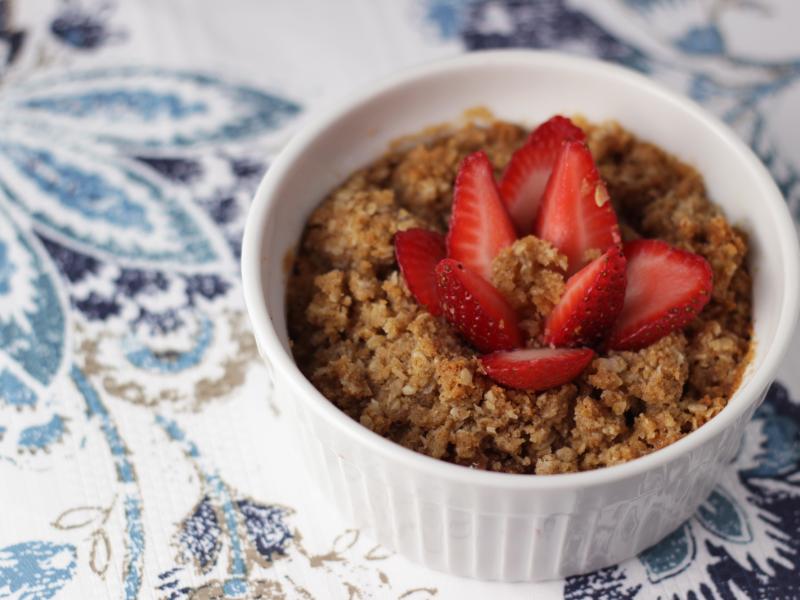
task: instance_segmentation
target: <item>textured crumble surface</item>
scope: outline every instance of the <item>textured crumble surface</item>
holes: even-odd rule
[[[454,180],[461,158],[478,149],[485,149],[498,175],[527,133],[519,127],[498,121],[486,127],[473,125],[395,150],[354,174],[322,202],[309,219],[289,281],[289,330],[297,363],[314,385],[343,411],[374,431],[409,448],[454,463],[497,471],[545,474],[586,470],[628,461],[671,443],[707,422],[722,409],[737,385],[749,355],[751,323],[751,282],[745,263],[747,240],[707,198],[701,176],[695,170],[610,122],[598,126],[580,122],[616,207],[625,238],[654,237],[705,256],[713,267],[715,283],[711,302],[690,326],[636,352],[613,352],[598,357],[577,381],[539,394],[506,389],[481,374],[475,354],[444,321],[429,314],[409,295],[393,256],[393,234],[414,226],[446,232]],[[493,282],[518,312],[530,346],[538,345],[543,321],[563,293],[565,257],[544,241],[528,235],[500,253],[493,263]]]
[[[548,242],[531,235],[518,240],[510,246],[502,250],[495,258],[492,265],[492,283],[501,292],[518,314],[523,333],[532,343],[542,334],[543,320],[552,310],[558,302],[565,288],[564,272],[567,267],[567,257],[561,254]]]

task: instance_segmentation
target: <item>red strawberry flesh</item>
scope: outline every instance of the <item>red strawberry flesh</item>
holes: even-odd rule
[[[454,197],[450,228],[446,241],[448,256],[462,263],[470,270],[488,281],[491,276],[491,263],[499,251],[516,240],[515,230],[497,191],[490,162],[484,152],[476,152],[466,157],[461,164],[455,183]]]
[[[584,345],[593,346],[603,341],[615,323],[622,309],[625,296],[626,282],[626,259],[621,249],[615,245],[608,249],[605,254],[597,258],[571,277],[567,282],[564,294],[549,316],[545,326],[545,342],[558,347]]]
[[[583,142],[573,141],[564,143],[546,188],[534,227],[534,234],[550,242],[568,257],[568,275],[574,274],[588,262],[587,253],[591,250],[605,251],[611,246],[620,242],[618,223],[605,186],[600,177],[589,150]]]
[[[572,349],[552,348],[539,348],[497,352],[481,357],[480,362],[484,370],[489,377],[505,386],[532,391],[539,391],[565,384],[575,379],[587,367],[594,357],[594,353],[591,349],[581,348]]]
[[[440,233],[418,228],[414,228],[396,233],[394,241],[396,258],[402,274],[410,291],[417,301],[428,309],[431,314],[438,316],[441,312],[436,281],[435,268],[439,261],[445,257],[445,247],[444,238]]]
[[[538,210],[549,178],[564,142],[573,140],[584,141],[585,133],[568,119],[562,116],[554,116],[536,128],[521,147],[514,152],[500,180],[499,191],[518,233],[523,236],[529,234]]]
[[[624,250],[627,260],[627,284],[623,308],[606,344],[608,348],[616,350],[636,350],[648,346],[671,332],[682,328],[695,318],[710,299],[713,282],[713,274],[709,264],[702,256],[675,248],[660,240],[644,239],[625,243]]]
[[[476,348],[482,352],[489,352],[515,348],[522,345],[522,339],[519,329],[516,314],[499,292],[483,278],[467,269],[464,265],[452,259],[444,259],[436,267],[435,271],[440,303],[443,316]]]

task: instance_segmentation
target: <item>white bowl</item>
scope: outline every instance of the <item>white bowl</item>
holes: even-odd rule
[[[712,488],[721,470],[735,453],[746,425],[773,379],[794,330],[798,309],[798,244],[792,220],[781,195],[764,166],[729,128],[688,100],[631,71],[597,61],[542,52],[504,51],[471,54],[405,71],[349,99],[306,124],[269,169],[256,194],[245,229],[242,263],[245,298],[261,354],[272,365],[276,393],[286,396],[295,408],[299,443],[305,450],[309,473],[350,522],[370,532],[375,540],[416,562],[457,575],[504,581],[534,581],[581,573],[625,560],[658,541],[693,513]],[[741,385],[724,410],[703,427],[664,449],[624,464],[582,473],[541,476],[505,474],[469,469],[421,455],[382,438],[339,411],[302,374],[291,356],[286,322],[284,257],[297,243],[309,213],[346,175],[381,155],[391,140],[458,117],[465,109],[483,105],[504,120],[534,124],[556,113],[584,115],[591,120],[616,119],[625,127],[696,166],[703,175],[712,199],[750,234],[754,297],[755,355]]]

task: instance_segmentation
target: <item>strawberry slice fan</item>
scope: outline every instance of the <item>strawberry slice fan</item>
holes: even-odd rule
[[[447,238],[436,232],[413,228],[395,235],[396,260],[410,293],[433,315],[444,318],[472,347],[484,354],[478,360],[486,376],[510,388],[539,392],[577,379],[595,357],[595,351],[637,351],[688,325],[709,301],[713,285],[712,269],[705,258],[658,240],[642,239],[622,244],[617,218],[581,129],[564,116],[555,116],[536,128],[513,155],[496,185],[492,166],[485,152],[474,152],[462,161],[455,181],[452,213]],[[567,257],[566,285],[562,297],[546,319],[542,339],[523,339],[516,314],[502,294],[491,284],[492,264],[499,251],[515,242],[518,236],[534,235],[547,241]]]
[[[584,267],[568,280],[562,297],[549,316],[545,325],[545,341],[548,345],[565,347],[581,345],[595,346],[602,343],[622,312],[626,289],[626,272],[627,260],[620,246],[613,245],[602,255]]]
[[[518,233],[522,236],[530,234],[548,181],[563,144],[568,141],[585,141],[585,133],[568,119],[562,116],[554,116],[534,130],[523,145],[513,155],[505,169],[499,183],[499,192]]]
[[[447,252],[449,257],[463,263],[465,267],[489,281],[491,277],[492,263],[495,256],[505,247],[513,244],[517,237],[513,224],[501,199],[494,180],[492,167],[485,152],[477,152],[468,156],[463,160],[456,178],[450,228],[447,238]]]
[[[396,258],[402,274],[410,291],[417,301],[421,304],[434,316],[439,316],[441,312],[434,270],[436,266],[446,255],[444,237],[438,233],[417,228],[396,233],[394,242]]]
[[[480,276],[472,272],[461,263],[450,257],[441,261],[435,268],[440,303],[445,317],[474,347],[483,352],[516,348],[522,346],[522,337],[518,327],[516,314],[496,288]]]
[[[574,274],[589,261],[592,252],[602,252],[621,241],[617,220],[605,185],[600,176],[588,147],[581,141],[567,141],[562,146],[545,189],[533,228],[534,235],[551,243],[568,258],[568,275]]]

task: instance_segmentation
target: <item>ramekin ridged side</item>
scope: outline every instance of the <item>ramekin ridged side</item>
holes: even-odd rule
[[[685,521],[713,489],[717,478],[709,475],[724,467],[736,455],[745,427],[757,405],[753,404],[736,422],[701,445],[654,470],[617,481],[612,490],[602,485],[576,490],[499,490],[486,495],[475,494],[460,486],[447,484],[431,487],[431,478],[397,469],[397,465],[369,452],[329,427],[325,421],[296,402],[295,424],[309,470],[308,476],[336,506],[342,517],[385,547],[427,567],[461,576],[498,581],[538,581],[582,573],[621,562],[654,544]],[[534,509],[536,505],[563,507],[557,511]]]

